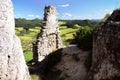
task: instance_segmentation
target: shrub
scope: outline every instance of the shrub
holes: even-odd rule
[[[23,29],[23,31],[22,29],[18,35],[19,36],[24,36],[24,35],[26,32],[27,31]]]
[[[102,20],[101,20],[100,24],[104,25],[102,24],[105,23],[108,18],[110,15],[111,14],[106,14]]]
[[[72,41],[72,43],[78,44],[77,45],[78,47],[83,50],[92,50],[92,46],[93,40],[92,36],[93,34],[93,29],[87,26],[85,27],[81,27],[80,30],[79,29],[74,36],[73,34],[74,38]]]

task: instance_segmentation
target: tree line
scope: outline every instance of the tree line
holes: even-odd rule
[[[101,20],[92,20],[87,19],[83,20],[59,20],[67,23],[61,25],[63,26],[67,26],[69,28],[73,28],[75,24],[78,24],[80,26],[85,26],[94,27],[98,26],[98,25],[100,21]]]
[[[38,27],[41,27],[42,25],[42,19],[38,19],[38,18],[32,20],[28,20],[24,18],[16,18],[15,21],[15,27],[23,27],[23,30],[24,28],[27,32],[30,28]],[[59,25],[62,26],[67,26],[69,28],[74,28],[76,24],[80,26],[84,26],[95,27],[98,25],[99,21],[87,20],[88,19],[84,20],[58,20],[66,23]]]
[[[42,20],[37,18],[32,20],[28,20],[24,18],[16,18],[15,21],[15,27],[23,27],[23,30],[24,28],[27,32],[30,28],[39,27],[42,25]]]

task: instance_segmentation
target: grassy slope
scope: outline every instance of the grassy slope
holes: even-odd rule
[[[60,33],[62,40],[64,44],[65,45],[69,45],[69,41],[68,43],[67,40],[73,39],[73,34],[80,28],[74,28],[76,29],[70,28],[65,27],[67,26],[64,26],[60,27],[60,32],[62,33]]]
[[[31,29],[27,32],[22,29],[24,28],[19,27],[21,28],[16,28],[15,31],[16,29],[16,34],[17,34],[21,41],[24,54],[24,55],[26,62],[30,61],[31,60],[33,55],[32,52],[32,42],[35,40],[36,36],[39,32],[40,28],[38,27],[34,27],[36,28]]]
[[[21,28],[16,28],[15,31],[16,29],[16,33],[21,40],[23,49],[26,62],[30,61],[31,60],[32,60],[33,53],[32,52],[32,43],[35,39],[37,34],[39,33],[40,29],[41,28],[37,27],[31,29],[27,32],[22,29],[24,28],[19,27]],[[66,45],[70,44],[66,41],[69,39],[72,39],[73,37],[73,35],[72,34],[76,32],[79,28],[74,29],[72,28],[68,28],[65,26],[61,26],[60,29],[61,33],[60,34],[62,38],[63,43]]]

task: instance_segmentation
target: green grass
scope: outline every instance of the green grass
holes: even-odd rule
[[[32,51],[28,51],[24,53],[24,55],[26,62],[27,62],[33,59],[32,57],[33,55]]]
[[[67,28],[65,29],[60,30],[61,32],[61,34],[59,35],[63,36],[61,37],[66,36],[67,39],[72,39],[73,38],[73,34],[79,29]]]
[[[73,39],[73,34],[76,34],[74,33],[80,29],[78,28],[73,29],[75,28],[68,28],[65,26],[61,26],[60,29],[61,33],[60,33],[62,40],[64,44],[65,45],[69,45],[69,42],[67,40]]]
[[[21,41],[24,54],[24,55],[26,62],[27,62],[31,60],[32,60],[33,53],[32,52],[32,43],[35,39],[40,30],[40,29],[41,28],[37,27],[34,28],[28,30],[30,31],[25,32],[27,31],[23,31],[25,30],[21,27],[15,29],[16,33],[20,39]]]
[[[29,29],[29,31],[25,31],[22,27],[17,28],[15,29],[16,33],[20,39],[21,41],[24,54],[24,56],[27,63],[28,61],[32,60],[33,55],[32,50],[32,43],[36,38],[37,35],[40,31],[40,27],[37,27]],[[72,39],[73,39],[73,34],[78,30],[80,29],[78,28],[74,28],[76,29],[70,28],[65,27],[67,26],[60,26],[60,30],[61,32],[60,33],[62,40],[64,44],[65,45],[69,45],[69,41],[68,43],[67,40]],[[64,22],[59,22],[59,24],[64,24]]]
[[[41,80],[39,76],[37,75],[29,75],[31,76],[31,80]]]
[[[60,25],[65,24],[67,23],[63,21],[58,21],[59,26]]]

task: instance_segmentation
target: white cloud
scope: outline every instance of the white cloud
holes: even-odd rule
[[[107,13],[111,14],[113,11],[114,10],[109,9],[105,9],[104,12]]]
[[[65,5],[57,5],[60,7],[69,7],[71,5],[67,4],[63,4]]]
[[[26,15],[29,17],[34,17],[36,15],[30,14]]]
[[[40,16],[39,15],[35,15],[36,18],[40,18]]]
[[[73,15],[70,13],[63,13],[63,14],[62,18],[65,19],[71,19]]]
[[[40,17],[40,15],[30,14],[28,14],[26,18],[29,19],[41,18]]]
[[[98,10],[87,15],[81,16],[81,19],[100,19],[104,18],[104,17],[107,13],[111,14],[113,10],[114,9],[105,9],[101,10]]]
[[[23,15],[21,14],[14,14],[14,17],[17,18],[21,17]]]
[[[113,9],[105,9],[101,10],[97,10],[99,11],[93,13],[94,17],[93,15],[93,18],[91,13],[91,18],[101,19],[104,18],[105,15],[109,13],[110,15],[113,11]]]
[[[76,15],[72,16],[72,19],[81,19],[81,16],[74,16]]]
[[[65,13],[64,16],[71,17],[72,17],[72,14],[70,13]]]
[[[40,15],[39,15],[35,14],[37,15],[33,14],[26,14],[28,15],[20,14],[15,14],[14,17],[17,18],[22,18],[31,19],[40,18]]]

